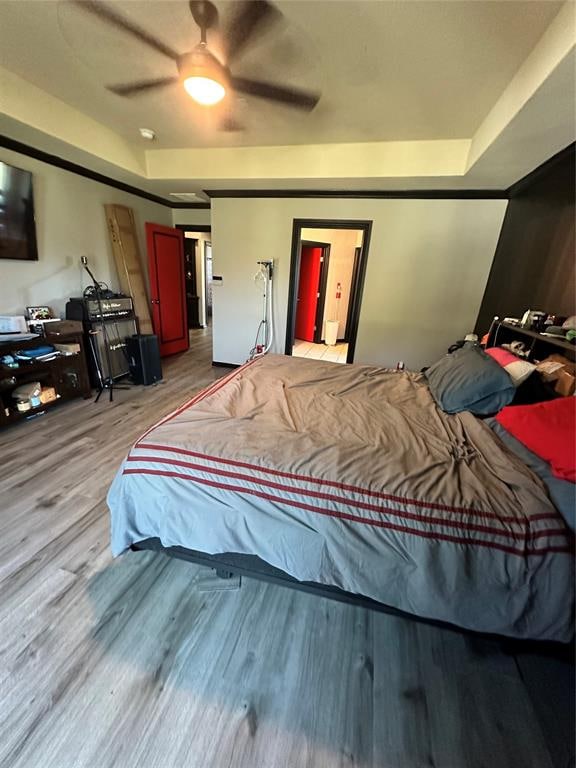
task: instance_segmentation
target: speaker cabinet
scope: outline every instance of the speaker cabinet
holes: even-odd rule
[[[148,386],[162,379],[162,371],[159,347],[157,336],[152,334],[135,334],[126,339],[129,367],[134,383]]]
[[[100,374],[104,380],[109,377],[116,379],[128,375],[130,371],[129,367],[126,337],[134,333],[136,327],[134,318],[126,320],[108,320],[104,324],[98,323],[86,323],[91,351],[89,358],[89,364],[91,383],[98,387]],[[108,348],[110,363],[110,372],[108,368],[108,356],[106,352],[106,347]]]

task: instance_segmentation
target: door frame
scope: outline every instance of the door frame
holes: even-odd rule
[[[350,288],[350,295],[353,295],[358,280],[359,274],[360,255],[362,250],[361,246],[356,246],[355,251],[354,260]],[[348,343],[350,339],[350,328],[353,304],[349,301],[346,322],[346,326],[344,338],[344,342]]]
[[[185,265],[186,300],[188,305],[189,300],[188,291],[188,283],[190,282],[193,289],[192,297],[198,302],[195,312],[198,317],[197,323],[191,326],[191,312],[188,310],[188,325],[189,329],[202,327],[199,322],[199,300],[197,282],[197,264],[196,262],[199,249],[197,238],[188,238],[184,236],[183,241]],[[192,276],[189,281],[187,274],[189,263],[187,257],[187,248],[191,252]]]
[[[205,313],[207,325],[209,317],[211,319],[213,315],[213,295],[210,289],[210,284],[208,278],[208,273],[207,264],[208,260],[207,253],[207,246],[209,245],[212,252],[212,241],[203,240],[202,255],[205,279],[204,291]],[[212,263],[212,256],[210,256],[210,260]],[[213,263],[212,265],[212,276],[213,274]],[[211,300],[209,305],[209,295]]]
[[[330,255],[331,244],[322,242],[306,240],[300,240],[300,252],[303,247],[318,247],[322,249],[322,259],[320,271],[318,290],[319,294],[316,311],[315,319],[314,342],[318,344],[322,343],[322,328],[325,305]],[[293,321],[296,322],[296,316]]]
[[[346,363],[353,362],[356,344],[361,303],[363,293],[372,226],[372,220],[293,219],[289,290],[285,347],[285,355],[291,355],[294,342],[297,296],[297,290],[300,267],[300,255],[302,239],[302,230],[306,228],[323,229],[349,229],[362,231],[363,235],[362,244],[358,260],[356,285],[352,287],[350,296],[347,323],[348,349]]]

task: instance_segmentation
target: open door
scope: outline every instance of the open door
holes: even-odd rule
[[[146,229],[153,327],[159,341],[160,355],[165,356],[185,351],[189,348],[188,327],[186,301],[183,239],[183,233],[178,229],[150,223],[146,223]]]
[[[303,245],[301,251],[295,330],[295,338],[307,341],[314,342],[318,302],[320,298],[320,281],[323,249],[320,247]]]

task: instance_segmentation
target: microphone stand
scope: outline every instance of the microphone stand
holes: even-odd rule
[[[88,265],[86,256],[82,256],[81,261],[82,265],[90,277],[94,287],[100,318],[100,326],[103,337],[104,352],[107,368],[107,376],[103,377],[97,354],[94,355],[98,370],[99,386],[98,391],[94,403],[98,402],[105,388],[109,390],[109,402],[113,402],[113,394],[114,388],[119,389],[128,389],[128,386],[119,385],[115,383],[112,375],[111,359],[106,326],[101,301],[100,285],[93,274]]]

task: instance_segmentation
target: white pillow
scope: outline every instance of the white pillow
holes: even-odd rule
[[[507,350],[500,347],[493,347],[485,350],[487,354],[491,356],[509,375],[515,387],[517,387],[525,381],[532,373],[536,367],[533,363],[520,359]]]

